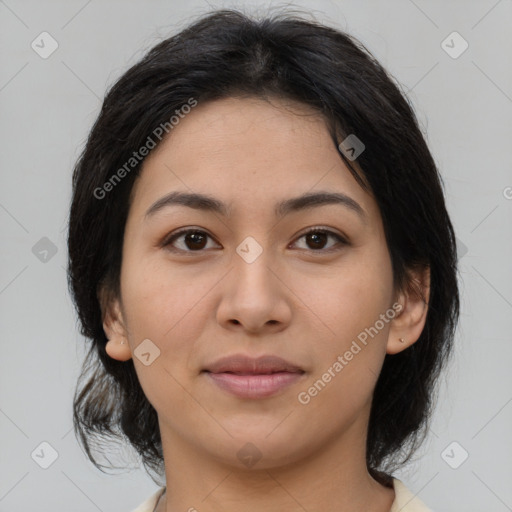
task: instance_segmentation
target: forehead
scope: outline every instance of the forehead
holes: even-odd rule
[[[188,114],[183,116],[164,140],[146,157],[134,194],[133,206],[140,209],[150,207],[150,202],[173,190],[207,193],[229,203],[238,201],[247,208],[265,204],[270,201],[275,202],[320,188],[343,192],[357,200],[367,211],[371,209],[371,199],[355,180],[343,161],[329,132],[324,118],[307,105],[273,98],[270,102],[256,98],[226,98],[221,100],[200,103]]]
[[[275,156],[280,153],[285,158],[292,158],[298,147],[307,139],[313,144],[332,145],[323,116],[308,106],[294,101],[274,98],[267,100],[251,97],[245,98],[230,97],[217,100],[200,103],[188,114],[183,116],[165,139],[152,153],[147,160],[152,160],[168,150],[172,150],[175,154],[189,152],[192,143],[196,151],[188,157],[201,158],[219,156],[236,158],[241,150],[247,155],[263,158],[259,150],[263,146]]]

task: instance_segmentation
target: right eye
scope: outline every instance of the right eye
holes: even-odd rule
[[[207,248],[205,246],[207,243],[207,238],[211,238],[209,234],[202,230],[196,229],[183,229],[173,234],[162,243],[162,246],[173,252],[199,252]],[[180,239],[182,239],[180,242],[181,247],[176,248],[175,242]]]

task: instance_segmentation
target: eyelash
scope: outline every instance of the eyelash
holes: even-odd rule
[[[165,238],[161,245],[163,247],[172,252],[191,253],[200,253],[205,251],[205,249],[193,250],[187,250],[172,248],[168,248],[171,244],[173,242],[180,237],[192,233],[200,233],[212,238],[208,233],[200,229],[195,229],[187,228],[174,233],[170,236]],[[348,241],[340,235],[330,230],[319,227],[313,227],[298,237],[297,240],[298,240],[310,234],[315,233],[325,234],[333,237],[338,240],[338,245],[344,246],[349,245]],[[321,254],[330,253],[341,248],[335,246],[328,249],[301,249],[314,253]]]

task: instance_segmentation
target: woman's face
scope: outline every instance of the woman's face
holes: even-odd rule
[[[229,465],[247,466],[245,454],[260,458],[259,467],[269,467],[297,460],[343,438],[351,449],[363,448],[372,395],[386,352],[397,351],[392,318],[397,314],[390,257],[378,208],[373,198],[361,189],[344,164],[321,118],[300,104],[273,101],[274,107],[261,99],[226,99],[200,104],[174,127],[169,137],[147,157],[135,187],[125,231],[121,275],[121,308],[105,323],[107,331],[125,336],[142,388],[158,414],[163,441],[189,447]],[[300,372],[279,374],[287,386],[260,389],[273,378],[204,372],[221,357],[276,355],[298,367]],[[206,195],[216,202],[195,202],[195,207],[169,202],[152,211],[152,206],[170,193]],[[318,193],[350,197],[351,205],[346,202],[291,200]],[[195,235],[177,234],[182,229],[196,230]],[[222,382],[232,382],[227,390]]]

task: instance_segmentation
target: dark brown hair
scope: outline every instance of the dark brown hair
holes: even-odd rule
[[[459,311],[455,235],[445,204],[441,179],[417,122],[413,109],[395,82],[361,43],[343,31],[284,12],[260,20],[231,9],[206,14],[185,29],[153,47],[138,63],[126,71],[109,90],[73,173],[73,190],[68,237],[69,258],[68,273],[69,286],[80,321],[82,334],[91,342],[74,397],[74,429],[92,462],[101,469],[91,450],[102,439],[127,439],[135,449],[147,470],[163,475],[163,457],[157,414],[140,387],[132,360],[120,362],[105,354],[106,337],[103,329],[99,295],[100,286],[113,297],[118,296],[124,231],[133,185],[144,160],[126,175],[103,200],[95,192],[144,145],[149,135],[192,98],[201,103],[231,96],[277,97],[295,100],[312,107],[324,117],[337,147],[346,136],[353,133],[365,144],[365,151],[356,159],[360,171],[353,168],[343,151],[339,153],[361,186],[373,195],[379,207],[392,262],[395,289],[415,291],[408,272],[416,268],[430,267],[431,288],[426,325],[418,341],[397,355],[387,355],[374,392],[367,438],[367,468],[379,482],[389,485],[391,473],[408,460],[424,439],[434,401],[436,381],[451,352]]]

